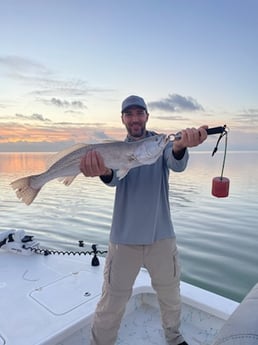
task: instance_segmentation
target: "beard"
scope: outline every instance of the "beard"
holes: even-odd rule
[[[144,125],[136,123],[133,123],[133,124],[129,126],[127,124],[126,128],[128,133],[130,137],[139,138],[141,138],[146,135],[145,134],[146,131],[145,124]]]

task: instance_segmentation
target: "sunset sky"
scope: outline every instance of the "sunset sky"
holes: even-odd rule
[[[148,128],[168,134],[189,127],[197,127],[205,123],[211,127],[227,124],[229,128],[229,149],[258,149],[258,0],[61,0],[9,0],[0,2],[0,151],[40,151],[57,150],[77,142],[97,142],[107,139],[123,139],[125,135],[120,116],[121,101],[129,95],[136,94],[145,98],[150,114]],[[211,145],[216,138],[209,138]]]

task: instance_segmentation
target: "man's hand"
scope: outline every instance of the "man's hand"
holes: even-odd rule
[[[112,170],[110,169],[105,166],[104,161],[100,153],[96,151],[92,150],[94,151],[90,151],[81,159],[80,168],[81,172],[87,177],[103,176],[107,176],[112,174]]]
[[[181,139],[179,140],[174,141],[173,146],[173,152],[176,154],[188,147],[192,147],[200,145],[201,143],[205,141],[207,137],[207,133],[206,129],[209,127],[205,125],[198,128],[199,129],[193,128],[188,128],[184,130],[181,131]]]

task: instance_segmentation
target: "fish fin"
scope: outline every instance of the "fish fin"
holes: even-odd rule
[[[69,186],[74,180],[77,176],[78,175],[73,175],[75,176],[67,176],[58,178],[58,181],[62,182],[65,186]]]
[[[11,183],[12,188],[15,190],[16,190],[16,194],[18,198],[22,200],[26,205],[30,205],[36,197],[39,192],[41,188],[37,189],[32,188],[30,185],[30,177],[32,176],[27,176],[29,177],[24,177],[16,180]]]
[[[119,179],[120,180],[124,178],[126,176],[130,169],[128,168],[122,168],[118,170],[117,169],[116,174]]]
[[[47,168],[49,168],[59,160],[65,156],[79,149],[80,148],[88,146],[88,144],[82,143],[78,143],[74,145],[55,154],[48,159],[46,164],[47,166]]]

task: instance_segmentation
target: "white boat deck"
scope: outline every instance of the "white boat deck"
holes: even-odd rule
[[[154,294],[142,295],[143,303],[125,317],[122,323],[117,344],[125,345],[133,344],[142,345],[146,344],[161,345],[167,345],[163,332],[158,305]],[[225,321],[200,310],[196,313],[196,309],[183,303],[182,314],[182,324],[181,331],[188,343],[192,345],[208,345],[212,343]]]
[[[149,293],[149,296],[143,295],[137,295],[131,301],[137,308],[126,314],[122,322],[118,338],[116,345],[130,345],[134,344],[141,345],[167,345],[161,324],[159,308],[156,304],[156,300],[155,295]],[[183,307],[182,330],[181,330],[186,340],[192,345],[211,345],[224,323],[224,320],[220,320],[204,313],[199,313],[198,315],[194,315],[195,311],[185,305]],[[89,344],[90,327],[89,325],[81,330],[79,334],[68,337],[65,341],[60,342],[58,345],[76,344]],[[193,318],[197,318],[195,326],[193,322]],[[200,323],[201,321],[203,329],[200,329]],[[210,324],[214,324],[213,328]]]
[[[97,267],[91,267],[91,256],[64,256],[52,255],[46,256],[35,254],[28,256],[18,255],[0,250],[0,345],[89,345],[89,332],[91,319],[100,296],[102,285],[104,260],[100,257],[101,265]],[[239,304],[182,282],[181,291],[183,303],[182,324],[182,332],[190,345],[210,345],[212,341],[225,321]],[[166,344],[163,334],[156,297],[150,285],[150,279],[147,271],[143,269],[136,280],[133,296],[128,304],[127,310],[120,329],[117,345],[136,344]]]

